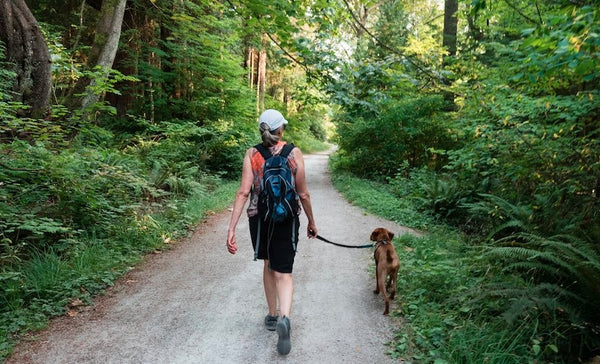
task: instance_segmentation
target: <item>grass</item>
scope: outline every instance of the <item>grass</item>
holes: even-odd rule
[[[397,328],[395,338],[390,344],[389,353],[392,357],[422,363],[507,363],[540,362],[544,349],[539,347],[539,340],[535,336],[535,318],[508,323],[500,313],[497,301],[481,298],[480,293],[482,286],[498,278],[493,267],[484,260],[481,248],[470,244],[460,233],[419,212],[414,200],[410,198],[398,198],[387,185],[359,179],[338,171],[333,171],[334,186],[352,203],[372,213],[400,224],[427,232],[422,236],[403,235],[393,240],[402,263],[397,288],[397,307],[390,315],[404,318],[401,326]],[[405,190],[409,190],[411,181],[407,180]]]
[[[221,211],[231,204],[239,182],[223,182],[211,191],[199,189],[186,199],[169,201],[166,208],[156,211],[139,212],[113,228],[114,233],[110,238],[100,239],[90,236],[67,242],[68,247],[62,246],[60,252],[53,249],[37,253],[32,259],[8,266],[4,265],[0,271],[0,363],[10,354],[13,346],[24,333],[44,328],[52,317],[65,314],[68,303],[76,299],[89,303],[96,295],[100,294],[139,261],[143,255],[158,249],[168,249],[169,243],[183,236],[200,221],[216,211]]]
[[[332,180],[334,185],[344,196],[348,201],[364,209],[369,212],[405,226],[409,226],[421,230],[427,230],[428,226],[432,224],[432,220],[415,210],[410,199],[398,199],[384,184],[357,178],[345,173],[339,171],[334,173]]]

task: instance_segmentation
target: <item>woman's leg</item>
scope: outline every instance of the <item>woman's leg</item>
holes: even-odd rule
[[[277,298],[278,294],[276,286],[276,282],[274,272],[269,269],[269,261],[264,259],[263,278],[263,282],[265,294],[266,299],[268,307],[268,314],[272,316],[277,316]]]
[[[293,286],[293,281],[291,273],[282,273],[273,271],[277,297],[279,300],[280,312],[281,316],[285,316],[290,317],[294,287]]]
[[[290,338],[291,326],[289,317],[291,312],[293,289],[292,273],[282,273],[274,271],[278,300],[279,298],[281,318],[277,324],[276,328],[278,335],[277,350],[280,355],[287,355],[291,349],[291,343]]]

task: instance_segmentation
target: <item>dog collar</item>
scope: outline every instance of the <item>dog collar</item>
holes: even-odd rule
[[[380,244],[384,244],[382,245],[388,244],[388,241],[384,240],[379,241],[376,243]]]

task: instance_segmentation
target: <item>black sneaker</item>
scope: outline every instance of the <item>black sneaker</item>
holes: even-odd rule
[[[277,350],[280,355],[286,355],[290,352],[291,348],[291,344],[290,337],[291,327],[289,317],[283,316],[279,321],[276,326],[279,337],[277,344]]]
[[[264,321],[267,330],[271,331],[275,331],[276,329],[278,319],[278,315],[272,316],[268,314],[265,318]]]

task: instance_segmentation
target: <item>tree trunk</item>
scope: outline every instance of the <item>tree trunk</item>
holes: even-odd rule
[[[139,60],[141,52],[141,46],[142,42],[147,43],[145,39],[140,41],[139,37],[145,27],[144,18],[134,7],[127,7],[124,16],[122,33],[128,29],[135,29],[140,31],[128,39],[128,44],[124,47],[128,50],[118,49],[113,65],[113,69],[118,69],[122,74],[129,75],[139,75],[138,62],[131,62],[131,60]],[[137,104],[142,97],[138,97],[143,94],[143,83],[126,80],[115,84],[115,88],[122,91],[120,94],[110,93],[105,95],[105,101],[114,106],[118,117],[126,116],[128,112],[136,108]]]
[[[458,4],[457,0],[445,0],[444,11],[443,47],[448,50],[448,54],[444,59],[444,67],[449,65],[451,59],[456,56],[457,50],[457,30],[458,20],[457,18]],[[444,98],[447,103],[448,110],[452,110],[456,108],[454,95],[451,91],[447,90],[444,93]],[[451,81],[446,78],[443,83],[447,86],[451,86]]]
[[[46,44],[37,22],[24,0],[0,0],[0,40],[6,44],[6,54],[8,62],[14,65],[14,70],[17,76],[13,89],[16,93],[17,100],[31,107],[26,113],[33,117],[41,117],[47,113],[50,100],[52,82],[51,75],[51,58]]]
[[[259,51],[257,85],[257,112],[260,113],[260,111],[264,110],[264,104],[266,85],[266,72],[267,62],[266,43],[264,35],[261,44],[261,50]]]
[[[88,60],[88,66],[91,68],[98,66],[108,69],[112,67],[118,48],[125,8],[126,4],[126,0],[104,0],[102,4],[100,19],[97,26],[95,36],[94,43],[90,52],[90,56]],[[83,98],[82,107],[85,108],[100,100],[101,95],[90,93]],[[89,82],[92,87],[94,84],[94,80],[83,82]]]
[[[248,81],[248,85],[251,91],[254,89],[255,80],[255,76],[256,52],[255,48],[251,47],[249,47],[247,53],[246,66]]]
[[[457,28],[458,22],[457,18],[458,4],[457,0],[445,0],[444,13],[443,45],[448,51],[450,57],[456,56],[457,46]]]

